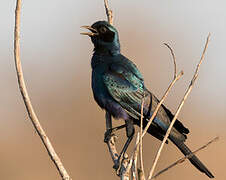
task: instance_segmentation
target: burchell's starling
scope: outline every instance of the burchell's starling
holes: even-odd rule
[[[140,126],[141,108],[142,99],[144,98],[144,105],[143,109],[144,115],[143,121],[144,127],[146,126],[159,101],[144,85],[144,79],[134,63],[120,53],[120,46],[118,33],[116,29],[106,21],[99,21],[90,26],[82,26],[91,31],[82,34],[90,36],[93,44],[94,44],[94,53],[91,61],[92,71],[92,87],[94,98],[99,106],[106,111],[106,117],[111,118],[112,115],[116,119],[122,119],[125,121],[126,133],[128,138],[119,157],[118,164],[119,165],[121,155],[125,152],[133,137],[134,133],[134,124]],[[147,132],[160,140],[163,140],[165,134],[174,116],[164,105],[162,105]],[[190,132],[178,119],[174,125],[169,136],[169,138],[180,150],[185,156],[191,153],[191,151],[184,143],[187,137],[186,135]],[[209,177],[214,178],[212,174],[198,158],[194,155],[188,158],[194,166]],[[109,129],[105,134],[105,141],[107,141],[113,129]]]

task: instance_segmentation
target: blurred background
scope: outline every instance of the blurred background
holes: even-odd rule
[[[211,40],[198,79],[178,118],[191,130],[187,143],[193,151],[216,136],[220,136],[220,140],[197,154],[219,180],[225,179],[226,173],[224,169],[226,162],[225,123],[226,107],[226,71],[225,50],[226,34],[226,20],[225,1],[199,0],[194,1],[176,0],[172,1],[146,0],[111,0],[110,4],[114,17],[114,24],[120,33],[121,50],[123,54],[135,62],[144,76],[146,85],[160,99],[173,77],[173,65],[169,50],[162,44],[166,42],[170,44],[174,50],[177,60],[178,70],[184,70],[185,74],[172,90],[165,103],[170,110],[175,111],[192,77],[204,46],[207,35],[211,32]],[[35,111],[61,159],[72,178],[85,180],[92,179],[118,179],[112,168],[113,164],[103,140],[105,129],[104,113],[94,102],[91,90],[91,75],[90,60],[92,56],[93,46],[89,38],[80,35],[82,25],[90,25],[96,21],[106,19],[103,0],[90,1],[86,0],[75,1],[71,0],[62,1],[58,0],[23,1],[21,21],[21,57],[26,83]],[[13,55],[13,39],[15,0],[9,0],[1,2],[0,11],[0,27],[1,31],[0,40],[0,147],[0,169],[1,179],[9,180],[44,179],[61,179],[56,170],[29,119],[18,88]],[[208,179],[187,161],[175,167],[158,178],[161,180],[177,179],[190,180]],[[144,156],[146,173],[150,169],[155,153],[161,143],[147,134],[144,139]],[[158,164],[157,171],[165,167],[183,155],[171,143],[165,147]],[[126,133],[122,130],[119,135],[124,137]],[[122,120],[115,123],[122,124]],[[120,145],[123,140],[117,141]]]

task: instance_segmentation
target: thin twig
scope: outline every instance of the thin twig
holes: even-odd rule
[[[165,43],[165,44],[170,50],[173,58],[174,66],[174,78],[160,101],[157,106],[144,130],[144,132],[143,129],[142,125],[143,125],[142,121],[143,117],[143,101],[142,99],[141,116],[141,124],[140,131],[141,135],[139,143],[140,149],[140,162],[141,168],[142,169],[138,170],[142,172],[139,172],[139,178],[145,180],[144,168],[143,166],[142,149],[142,141],[143,137],[146,133],[150,125],[157,114],[158,111],[168,94],[171,89],[177,80],[179,80],[182,75],[183,75],[183,71],[181,71],[177,76],[176,59],[173,50],[169,45]],[[141,132],[143,131],[143,133]],[[136,147],[135,148],[136,150]]]
[[[128,155],[125,153],[122,160],[121,165],[120,172],[119,176],[120,174],[120,179],[123,180],[129,180],[129,171],[132,165],[132,160],[129,161],[128,159]]]
[[[140,168],[142,172],[144,175],[145,178],[144,166],[143,161],[143,145],[142,141],[143,143],[141,136],[143,133],[143,113],[144,101],[144,97],[142,98],[141,111],[141,117],[140,118],[141,122],[140,125],[141,123],[140,128],[140,146],[139,144],[140,148]]]
[[[197,66],[195,73],[187,90],[179,106],[171,123],[167,131],[163,140],[159,149],[157,153],[152,167],[149,173],[148,179],[152,179],[151,178],[153,174],[159,158],[161,154],[161,152],[166,141],[175,122],[178,116],[180,111],[184,104],[184,103],[192,89],[195,81],[197,78],[200,66],[204,58],[205,53],[208,46],[209,39],[210,37],[210,33],[207,38],[205,46],[201,57],[198,65]]]
[[[180,79],[183,74],[183,72],[182,70],[170,84],[163,96],[157,106],[150,119],[148,122],[148,123],[145,128],[141,137],[142,138],[143,138],[147,131],[153,120],[157,114],[158,111],[165,99],[168,95],[168,94],[173,86],[177,81],[178,80]]]
[[[125,169],[123,167],[123,170],[121,174],[121,178],[123,178],[125,176],[129,178],[129,171],[132,170],[133,172],[132,168],[132,167],[134,163],[136,167],[136,162],[134,162],[138,160],[137,159],[139,148],[138,144],[140,136],[138,131],[136,141],[136,144],[135,144],[137,148],[136,149],[130,160],[128,160],[128,157],[126,153],[125,159],[128,161]],[[136,171],[135,171],[134,172],[131,173],[134,174],[135,174]],[[122,161],[123,163],[123,160]]]
[[[201,147],[189,154],[185,156],[173,163],[167,167],[160,171],[151,178],[151,179],[155,179],[156,178],[163,173],[175,166],[181,163],[182,163],[187,159],[194,155],[198,152],[204,149],[205,148],[206,148],[212,143],[217,141],[218,139],[219,141],[219,137],[216,137]]]
[[[178,80],[180,79],[183,74],[183,72],[182,70],[170,84],[163,96],[158,104],[151,117],[148,123],[143,131],[143,132],[140,138],[138,143],[135,147],[133,151],[133,153],[134,153],[138,145],[139,147],[141,140],[141,138],[143,138],[152,122],[156,115],[159,109],[167,96],[173,86],[177,81]],[[132,158],[131,156],[130,161]],[[143,175],[143,172],[142,173]]]
[[[113,25],[113,16],[112,9],[111,11],[108,4],[108,0],[104,0],[104,3],[107,17],[109,24]]]
[[[116,163],[117,165],[119,155],[118,154],[115,143],[116,140],[116,136],[115,135],[111,135],[110,139],[106,142],[111,156],[115,167]],[[105,116],[106,120],[106,133],[107,131],[112,129],[112,118],[111,116],[107,111]]]
[[[107,143],[108,148],[114,164],[113,168],[116,167],[117,163],[118,163],[118,159],[119,155],[117,151],[115,142],[116,140],[116,136],[114,135],[115,136],[111,136]],[[104,0],[104,4],[106,12],[107,17],[109,24],[113,25],[113,16],[112,9],[111,11],[108,4],[108,0]],[[111,115],[106,112],[106,129],[108,130],[112,128],[112,122]],[[120,171],[119,173],[120,177],[121,175],[126,168],[126,166],[124,166],[128,164],[128,163],[124,156],[122,161],[120,165],[121,165]],[[122,177],[125,179],[128,177]],[[128,157],[127,158],[128,160]],[[117,171],[116,172],[117,174]]]
[[[198,77],[198,73],[201,65],[203,61],[205,54],[205,53],[207,49],[210,37],[210,32],[208,35],[204,49],[202,53],[202,56],[201,56],[199,64],[198,64],[196,69],[195,74],[191,82],[191,85],[189,86],[192,86],[197,78]]]
[[[138,169],[138,180],[145,180],[145,177],[141,169]]]
[[[176,59],[173,49],[171,48],[169,44],[165,43],[164,44],[170,51],[173,59],[174,65],[174,80],[176,78],[177,72]]]
[[[29,116],[32,123],[34,127],[41,139],[51,159],[54,163],[63,180],[71,180],[71,179],[63,165],[60,159],[56,153],[49,139],[41,126],[32,106],[26,87],[25,82],[23,76],[22,68],[20,58],[20,46],[19,42],[20,32],[20,20],[21,4],[21,0],[17,0],[16,5],[15,16],[15,20],[14,41],[14,56],[16,69],[18,81],[19,88],[22,96]]]
[[[139,146],[138,145],[133,156],[133,162],[131,170],[132,171],[131,174],[132,178],[130,179],[135,180],[137,179],[136,176],[137,166],[137,162],[139,150]],[[140,134],[138,131],[136,141],[136,146],[138,144],[140,136]]]
[[[112,158],[113,163],[114,161],[114,165],[118,164],[117,163],[118,157],[119,156],[116,148],[115,141],[115,136],[112,136],[108,142],[107,143],[108,148],[111,156]]]

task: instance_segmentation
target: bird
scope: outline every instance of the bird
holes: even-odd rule
[[[146,126],[159,102],[158,98],[153,93],[148,90],[144,84],[144,79],[141,73],[133,62],[121,54],[120,49],[119,35],[117,29],[106,21],[98,21],[90,26],[81,26],[90,31],[81,33],[81,34],[89,36],[94,46],[93,55],[91,60],[92,74],[92,89],[94,98],[97,103],[106,113],[106,118],[123,119],[126,123],[120,127],[116,128],[109,127],[105,134],[105,142],[107,142],[115,129],[119,129],[125,127],[126,129],[127,140],[118,158],[118,164],[116,164],[115,169],[119,167],[120,158],[126,151],[134,135],[135,130],[134,125],[140,126],[142,120],[144,128]],[[189,130],[177,119],[169,135],[169,139],[185,156],[190,154],[189,160],[198,170],[206,174],[210,179],[215,177],[198,158],[195,154],[191,155],[192,152],[185,144]],[[162,105],[159,110],[147,132],[156,138],[162,141],[167,130],[174,116],[166,106]],[[141,119],[141,104],[143,100],[143,119]]]

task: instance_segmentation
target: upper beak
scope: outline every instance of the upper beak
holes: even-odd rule
[[[79,33],[83,35],[93,36],[98,35],[98,34],[97,30],[93,28],[90,26],[81,26],[81,28],[84,28],[89,30],[92,32],[85,32]]]

